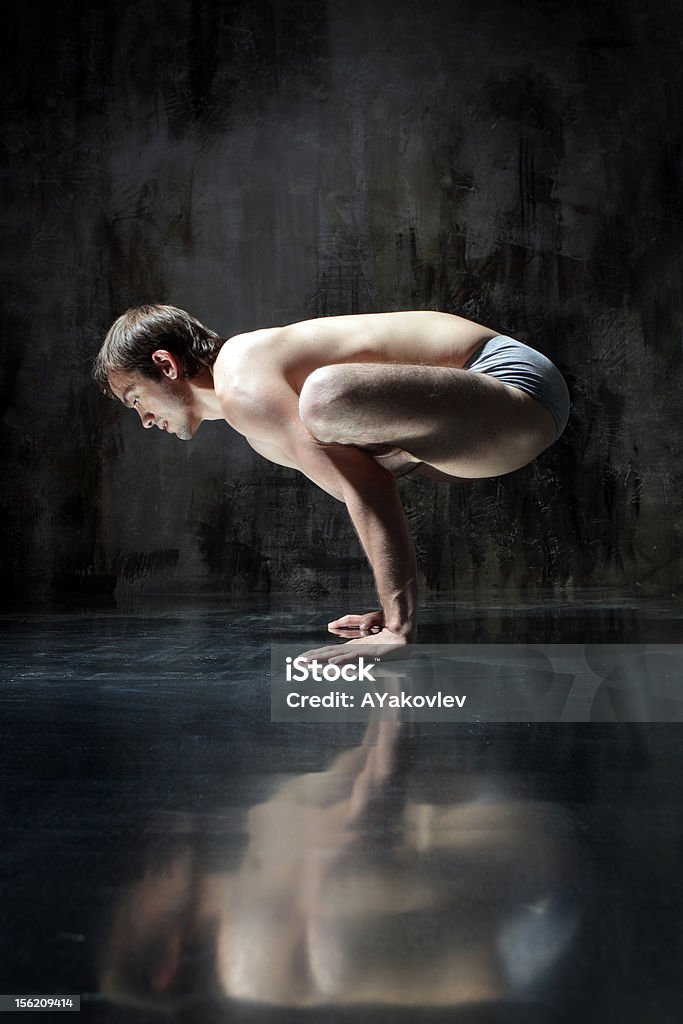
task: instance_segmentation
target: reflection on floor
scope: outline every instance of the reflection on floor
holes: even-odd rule
[[[83,1020],[215,1022],[305,1021],[608,1022],[657,1024],[680,1019],[683,991],[681,972],[681,809],[683,750],[679,725],[470,725],[399,722],[333,725],[272,724],[269,711],[269,644],[301,641],[303,650],[324,642],[318,606],[281,610],[219,602],[138,610],[6,617],[3,621],[2,668],[3,921],[0,992],[81,994]],[[673,643],[682,636],[677,605],[604,599],[576,602],[433,604],[422,615],[423,642]]]

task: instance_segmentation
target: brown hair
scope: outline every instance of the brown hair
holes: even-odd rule
[[[112,396],[108,377],[113,370],[135,372],[149,378],[156,378],[160,373],[151,358],[154,351],[165,348],[180,361],[184,378],[196,377],[203,369],[211,369],[224,340],[181,309],[167,305],[144,305],[129,309],[114,322],[107,334],[93,365],[93,378],[106,394]]]

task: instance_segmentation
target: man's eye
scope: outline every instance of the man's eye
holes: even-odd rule
[[[134,398],[132,402],[132,407],[135,408],[136,408],[139,403],[139,399],[138,398]]]

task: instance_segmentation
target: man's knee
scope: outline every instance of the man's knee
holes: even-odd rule
[[[302,421],[311,434],[323,443],[339,442],[339,430],[343,425],[349,405],[348,400],[349,390],[343,374],[339,372],[342,368],[337,366],[316,368],[305,380],[299,398],[299,414]]]

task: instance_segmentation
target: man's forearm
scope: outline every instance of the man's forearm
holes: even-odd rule
[[[289,441],[293,463],[318,485],[344,502],[373,570],[376,585],[385,618],[385,628],[408,641],[415,639],[417,594],[415,552],[396,481],[391,473],[375,461],[369,453],[353,446],[337,444],[321,444],[299,429]]]
[[[416,626],[417,594],[417,572],[414,548],[407,520],[401,502],[396,481],[387,472],[379,487],[373,487],[370,494],[345,493],[347,509],[372,567],[378,594],[385,618],[385,628],[407,640],[413,640]]]

